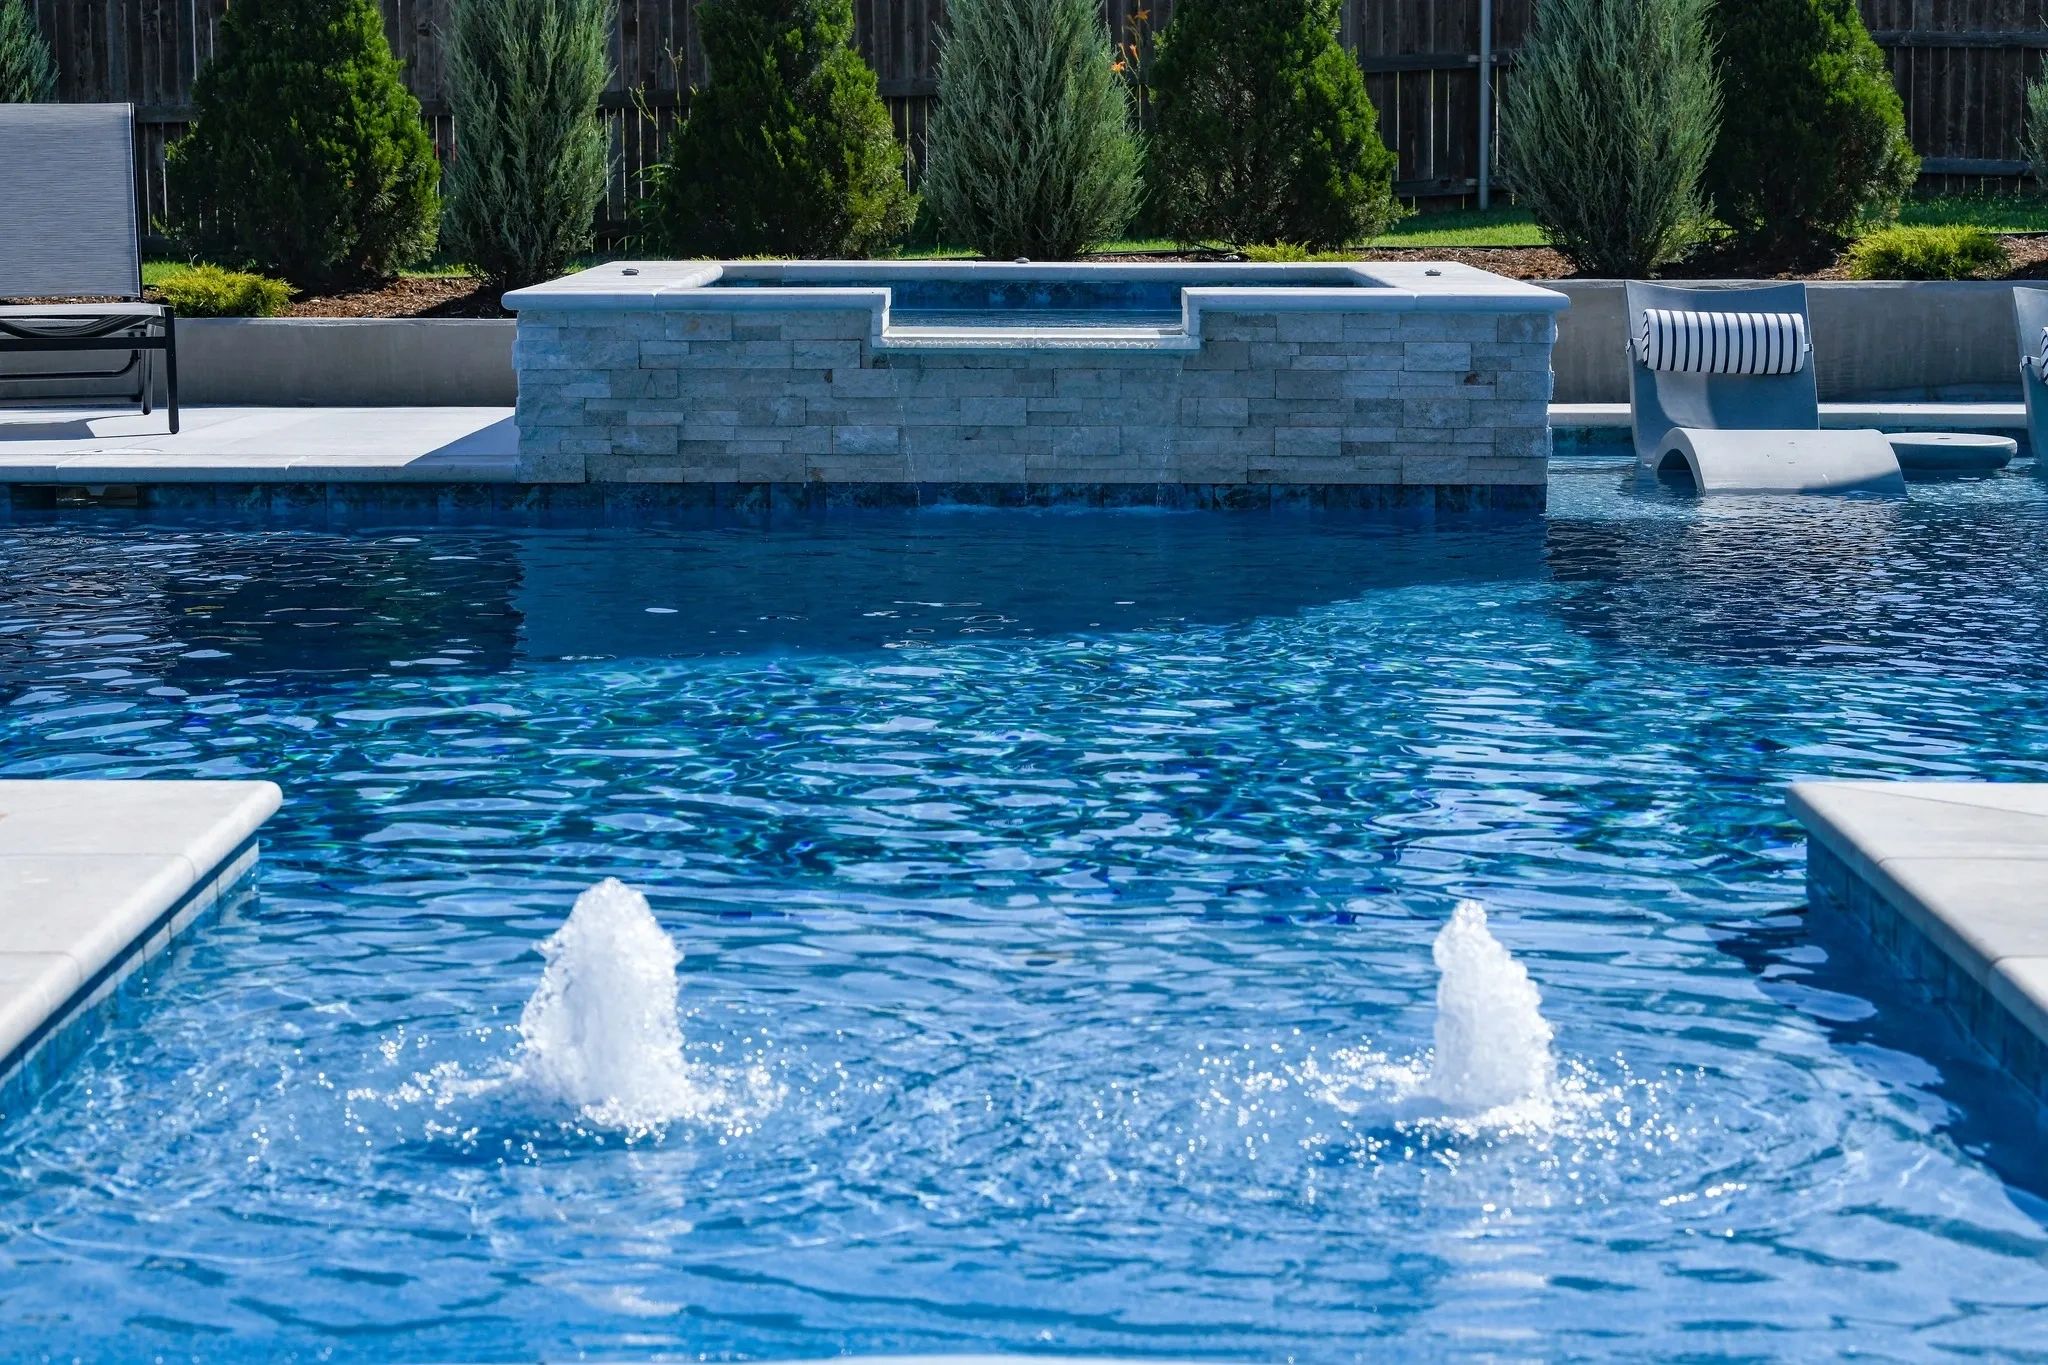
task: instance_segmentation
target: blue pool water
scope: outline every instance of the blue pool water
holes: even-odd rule
[[[1802,845],[1780,787],[1798,776],[2048,779],[2048,492],[2025,474],[1915,490],[1909,502],[1688,503],[1592,465],[1558,472],[1548,519],[1435,530],[1268,516],[967,513],[857,517],[774,531],[259,530],[60,513],[0,527],[0,777],[273,777],[286,787],[254,901],[197,928],[64,1080],[0,1132],[0,1357],[352,1360],[819,1356],[844,1351],[1017,1351],[1272,1359],[2017,1354],[2048,1339],[2048,1227],[2038,1131],[2008,1085],[1859,946],[1803,922]],[[661,1129],[630,1137],[509,1081],[545,938],[583,889],[611,874],[641,888],[678,947],[689,1104]],[[1479,897],[1541,990],[1567,1092],[1549,1118],[1480,1125],[1390,1101],[1374,1082],[1430,1044],[1434,938],[1460,897]]]
[[[984,278],[941,280],[922,279],[832,280],[832,287],[888,288],[892,324],[911,327],[951,325],[1021,327],[1127,326],[1177,326],[1183,318],[1182,283],[1138,279],[1086,280]],[[715,282],[721,288],[778,287],[806,281],[730,276]],[[1356,282],[1334,276],[1317,287],[1350,286]]]

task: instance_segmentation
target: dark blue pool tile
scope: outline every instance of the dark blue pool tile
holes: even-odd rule
[[[1436,517],[1529,516],[1545,510],[1543,486],[1414,486],[1408,485],[850,482],[820,483],[481,485],[335,483],[259,484],[164,484],[90,489],[23,485],[0,487],[0,517],[65,512],[127,513],[202,521],[234,520],[300,527],[388,524],[491,525],[576,528],[606,525],[687,529],[729,525],[758,525],[823,516],[953,507],[1024,510],[1052,508],[1371,516],[1411,522]]]

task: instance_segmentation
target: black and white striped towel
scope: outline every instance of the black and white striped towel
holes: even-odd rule
[[[1751,375],[1784,375],[1802,372],[1807,362],[1807,334],[1805,317],[1795,313],[1720,313],[1646,308],[1637,340],[1637,358],[1651,371]]]
[[[2048,328],[2043,328],[2038,355],[2028,358],[2036,376],[2048,383]]]

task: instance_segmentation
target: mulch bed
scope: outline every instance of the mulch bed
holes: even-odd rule
[[[476,279],[468,277],[403,277],[387,283],[345,293],[297,297],[287,309],[287,316],[314,318],[499,318],[514,316],[501,307],[498,292],[484,289]]]

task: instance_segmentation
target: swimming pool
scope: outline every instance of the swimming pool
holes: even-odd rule
[[[1424,528],[1276,516],[945,513],[858,516],[776,531],[252,530],[57,514],[0,529],[0,776],[273,777],[286,787],[253,903],[194,930],[134,1009],[0,1143],[0,1354],[387,1360],[991,1350],[1320,1361],[1490,1351],[1504,1356],[2012,1352],[2048,1326],[2048,1217],[2031,1114],[1860,945],[1816,940],[1800,921],[1802,846],[1779,786],[1801,775],[2042,779],[2048,772],[2048,490],[2025,474],[1917,489],[1905,503],[1689,501],[1633,488],[1613,463],[1560,466],[1546,520]],[[632,1140],[507,1083],[544,938],[603,875],[641,887],[678,947],[689,1089],[673,1122]],[[1432,939],[1469,895],[1540,986],[1565,1087],[1548,1118],[1476,1127],[1397,1099],[1395,1078],[1432,1036]]]

